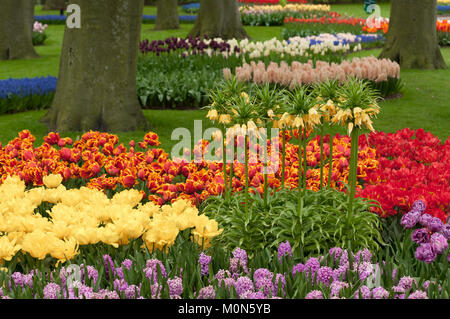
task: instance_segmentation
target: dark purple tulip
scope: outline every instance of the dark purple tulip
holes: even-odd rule
[[[428,231],[426,228],[422,228],[420,229],[416,229],[411,235],[411,240],[417,244],[428,243],[430,239],[430,236]]]
[[[435,217],[433,217],[428,224],[429,229],[433,232],[438,232],[443,228],[443,224],[441,220],[439,218]]]
[[[447,240],[442,234],[438,233],[434,233],[431,237],[431,242],[433,249],[436,253],[436,254],[440,254],[444,252],[448,247],[448,243]]]
[[[450,224],[445,224],[441,230],[442,235],[448,240],[450,240]]]
[[[408,229],[414,227],[417,223],[420,216],[420,214],[419,212],[411,211],[406,214],[402,216],[401,220],[401,224],[403,227]]]
[[[427,263],[431,263],[432,262],[436,259],[437,255],[433,248],[432,244],[430,243],[424,243],[426,244],[422,244],[416,249],[415,256],[418,260],[423,261]]]
[[[427,227],[428,227],[428,223],[431,221],[432,217],[431,215],[424,213],[426,214],[421,215],[419,219],[419,222],[422,226]]]

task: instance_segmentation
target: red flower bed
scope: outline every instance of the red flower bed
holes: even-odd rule
[[[316,23],[323,24],[337,24],[354,25],[352,26],[359,25],[364,25],[366,21],[366,19],[360,18],[341,18],[339,14],[334,12],[330,12],[331,17],[325,16],[319,18],[315,17],[310,19],[302,18],[296,18],[290,17],[285,19],[284,22],[285,24],[290,23],[307,23],[312,24]]]
[[[363,189],[359,192],[358,196],[371,198],[380,201],[384,214],[378,209],[373,209],[383,217],[400,213],[404,214],[410,210],[414,201],[421,199],[427,204],[427,213],[445,221],[450,213],[450,138],[443,143],[436,137],[422,129],[416,131],[406,128],[395,133],[388,134],[381,132],[369,134],[369,145],[377,149],[378,168],[372,171],[364,178],[365,184]],[[360,136],[360,146],[368,145],[365,136]]]
[[[74,180],[76,188],[82,185],[107,191],[123,188],[135,188],[141,190],[145,198],[161,205],[179,198],[185,198],[197,204],[208,197],[221,194],[224,189],[222,163],[202,161],[198,163],[173,161],[165,151],[157,147],[160,143],[156,134],[149,132],[140,143],[131,142],[128,148],[120,144],[117,135],[90,131],[74,142],[69,138],[61,138],[59,134],[49,133],[42,145],[35,147],[33,135],[28,131],[23,131],[5,146],[0,145],[0,183],[9,175],[18,175],[30,186],[42,185],[42,177],[52,173],[61,174],[67,186]],[[419,130],[404,129],[395,133],[376,132],[368,135],[368,144],[365,135],[360,137],[358,159],[358,196],[379,200],[383,211],[373,210],[383,217],[409,211],[413,202],[419,199],[426,201],[428,213],[444,221],[450,213],[450,139],[443,143],[430,133]],[[337,135],[333,140],[332,187],[345,192],[345,185],[348,181],[348,170],[350,154],[350,137]],[[320,182],[320,153],[319,138],[315,137],[307,145],[307,189],[318,190]],[[286,142],[286,185],[296,189],[298,182],[298,146]],[[263,176],[260,163],[249,165],[250,186],[263,193]],[[241,191],[245,184],[244,164],[234,162],[233,191]],[[281,145],[276,145],[280,155],[280,169],[274,174],[269,174],[268,184],[273,190],[281,185]],[[324,144],[324,185],[328,184],[329,137],[324,137]],[[208,142],[197,145],[193,152],[197,156],[207,149]],[[257,150],[257,146],[250,145],[249,149]],[[290,132],[286,132],[287,140],[291,138]],[[227,176],[231,167],[227,164]]]

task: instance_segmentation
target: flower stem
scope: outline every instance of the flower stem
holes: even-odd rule
[[[329,163],[328,180],[328,187],[330,190],[332,186],[331,183],[332,174],[333,162],[333,136],[330,132],[330,140],[329,144],[330,146]]]
[[[228,196],[228,200],[230,200],[232,193],[233,189],[233,185],[232,184],[234,172],[233,167],[234,162],[234,158],[233,156],[233,160],[230,165],[230,174],[229,183]]]
[[[285,154],[285,131],[286,130],[282,129],[282,188],[284,188],[285,184]]]
[[[324,163],[323,154],[323,137],[324,139],[323,132],[323,125],[322,123],[320,130],[320,185],[319,189],[322,189],[323,181],[323,167]]]
[[[244,146],[245,158],[245,210],[246,216],[248,216],[249,200],[249,192],[248,194],[249,186],[249,182],[248,163],[248,137],[246,133],[245,138]]]
[[[226,128],[224,125],[222,133],[222,141],[223,165],[223,169],[224,187],[224,192],[223,194],[225,199],[227,199],[227,193],[228,195],[227,186],[227,181],[226,162],[226,137],[225,139],[226,133]]]
[[[301,205],[302,185],[303,178],[302,169],[302,137],[301,132],[299,129],[298,150],[299,165],[298,170],[299,168],[298,175],[298,205],[297,209],[298,211],[298,215],[301,216]]]
[[[304,174],[303,183],[303,191],[306,192],[306,183],[307,175],[306,177],[307,167],[307,163],[306,148],[307,144],[306,131],[306,127],[305,130],[305,135],[303,139],[303,176]]]
[[[358,148],[359,128],[355,127],[351,134],[351,152],[349,178],[349,184],[350,188],[349,193],[349,201],[348,210],[347,223],[349,223],[353,216],[353,202],[355,195],[356,190],[357,168],[358,152]]]
[[[264,169],[264,207],[267,207],[267,201],[268,183],[268,171],[267,167],[268,163],[268,159],[267,161],[268,156],[267,152],[268,152],[267,142],[267,138],[266,136],[265,144],[265,148],[264,152],[265,162],[263,165]]]

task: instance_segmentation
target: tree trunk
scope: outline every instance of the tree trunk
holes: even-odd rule
[[[239,39],[248,38],[248,35],[242,24],[237,0],[200,0],[200,9],[198,17],[194,26],[190,33],[193,37],[206,35],[211,38],[216,37],[220,37],[224,39],[230,39],[234,38]]]
[[[30,58],[37,58],[38,56],[33,46],[32,40],[32,36],[34,16],[34,5],[33,1],[25,0],[1,0],[0,7],[0,60],[6,60]]]
[[[81,29],[71,29],[66,27],[64,37],[57,88],[51,108],[42,120],[50,130],[60,132],[96,130],[101,131],[127,131],[147,128],[147,122],[144,117],[137,97],[136,78],[138,51],[143,10],[143,0],[74,0],[70,2],[79,5],[81,10]]]
[[[46,0],[44,7],[43,5],[43,10],[58,10],[65,9],[66,7],[66,1],[64,0]]]
[[[412,68],[425,69],[432,69],[447,68],[439,47],[436,28],[437,14],[437,0],[393,0],[391,6],[391,14],[387,36],[387,41],[379,58],[388,58],[399,63],[402,68],[408,69]]]
[[[179,29],[178,5],[178,0],[157,0],[157,14],[155,26],[154,30],[162,30]]]

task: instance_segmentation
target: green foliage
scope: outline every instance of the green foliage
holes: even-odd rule
[[[22,112],[33,110],[39,110],[48,108],[51,104],[54,97],[54,92],[43,95],[39,95],[35,94],[30,96],[25,96],[21,97],[17,95],[11,95],[4,99],[0,99],[0,114],[6,114]]]
[[[380,233],[381,222],[378,216],[368,211],[374,202],[357,197],[354,202],[354,213],[349,227],[345,226],[348,198],[346,194],[335,190],[322,190],[315,192],[308,190],[302,198],[302,214],[298,215],[297,206],[298,192],[294,190],[279,190],[268,195],[268,205],[266,209],[260,194],[251,195],[248,217],[244,212],[242,203],[245,201],[243,193],[237,193],[233,195],[230,202],[226,202],[222,198],[216,197],[208,199],[201,207],[202,212],[218,221],[224,231],[215,241],[229,252],[236,247],[240,247],[252,254],[264,247],[274,249],[282,242],[288,240],[294,249],[299,248],[307,255],[314,253],[322,253],[333,247],[338,246],[349,249],[349,242],[352,249],[367,248],[377,251],[382,240]]]
[[[48,37],[46,33],[45,32],[41,33],[37,32],[33,32],[32,35],[32,41],[34,46],[41,45],[43,44]]]
[[[289,11],[284,11],[282,12],[277,12],[254,14],[246,14],[241,12],[241,17],[243,25],[256,26],[283,26],[285,18],[289,17],[309,19],[315,17],[313,16],[320,17],[328,14],[322,11],[301,12]]]
[[[282,33],[282,38],[286,40],[290,38],[295,36],[304,37],[316,35],[323,33],[329,33],[333,34],[344,33],[361,34],[362,32],[361,26],[358,24],[354,25],[348,24],[333,24],[311,23],[287,23],[284,27]]]

